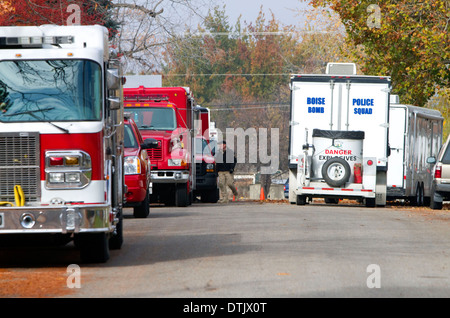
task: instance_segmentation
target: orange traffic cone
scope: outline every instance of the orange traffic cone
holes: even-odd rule
[[[262,202],[265,198],[264,191],[263,187],[261,187],[260,194],[260,199]]]

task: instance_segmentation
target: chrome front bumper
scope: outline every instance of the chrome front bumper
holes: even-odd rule
[[[17,234],[24,233],[64,233],[103,232],[110,232],[114,230],[117,219],[109,205],[70,206],[64,205],[49,206],[35,206],[13,207],[0,207],[0,235],[3,234],[13,233]]]
[[[187,170],[152,170],[151,173],[151,179],[153,183],[184,183],[188,182],[189,178],[189,171]]]

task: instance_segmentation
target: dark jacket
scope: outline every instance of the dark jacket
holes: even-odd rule
[[[217,171],[228,171],[231,173],[233,173],[237,160],[232,150],[227,148],[225,152],[219,150],[216,154],[216,163]]]

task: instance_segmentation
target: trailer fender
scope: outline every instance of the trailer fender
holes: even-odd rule
[[[387,175],[386,171],[382,171],[378,170],[376,174],[376,205],[379,206],[385,206],[386,204],[387,183]]]

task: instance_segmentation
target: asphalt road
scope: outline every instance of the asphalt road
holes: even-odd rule
[[[66,247],[28,251],[24,250],[1,250],[0,257],[3,261],[0,270],[0,297],[27,297],[26,281],[35,281],[33,297],[184,298],[241,298],[344,297],[450,297],[450,214],[448,210],[435,211],[425,208],[406,208],[398,206],[383,208],[368,208],[355,204],[326,205],[321,203],[298,206],[285,203],[232,202],[226,205],[196,203],[186,208],[152,206],[148,219],[134,219],[130,210],[125,212],[124,229],[125,242],[121,250],[111,252],[111,258],[106,264],[80,265],[77,251],[70,244]],[[69,264],[79,264],[79,288],[67,288],[68,273],[66,269]],[[45,277],[46,281],[38,281],[37,277]]]

